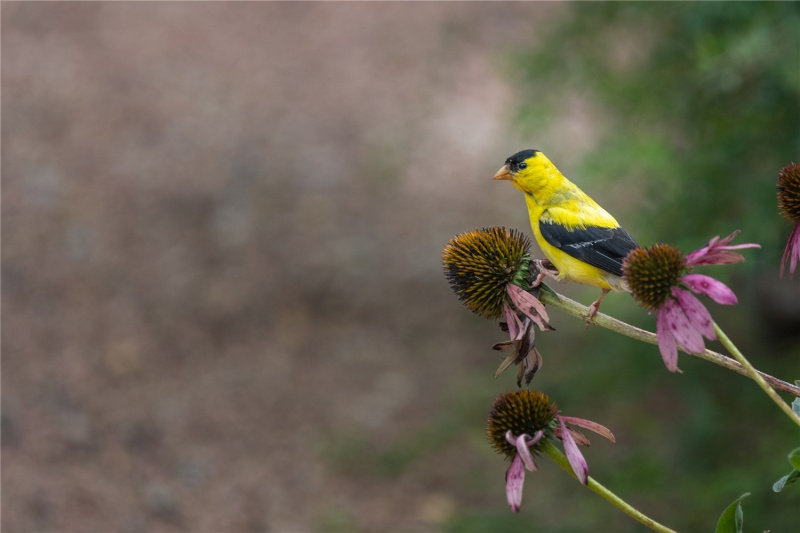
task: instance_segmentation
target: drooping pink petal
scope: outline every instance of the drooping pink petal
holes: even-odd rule
[[[561,416],[561,419],[566,423],[581,427],[592,431],[606,438],[612,442],[615,442],[615,437],[609,429],[598,423],[584,419],[575,417]]]
[[[511,430],[508,430],[505,434],[505,438],[508,443],[516,447],[516,438],[513,434]]]
[[[690,353],[702,353],[705,349],[704,342],[701,334],[690,322],[687,316],[680,305],[675,300],[669,299],[664,306],[669,326],[673,336],[678,345]]]
[[[575,441],[577,445],[582,446],[589,446],[590,442],[588,438],[582,433],[576,429],[569,427],[568,426],[567,430]],[[557,438],[562,439],[562,435],[563,431],[559,426],[553,429],[554,434]]]
[[[760,248],[759,244],[750,243],[731,246],[729,244],[741,231],[737,230],[725,238],[721,240],[718,235],[709,241],[708,245],[691,253],[686,257],[685,264],[689,266],[719,264],[731,264],[744,261],[744,257],[742,255],[732,251],[733,250],[749,248]]]
[[[666,309],[663,307],[658,310],[657,319],[657,338],[660,352],[663,360],[669,371],[674,372],[679,371],[677,364],[678,355],[676,342],[672,334]]]
[[[506,489],[507,499],[512,512],[516,513],[520,511],[525,475],[525,469],[522,461],[518,454],[513,460],[506,473]]]
[[[567,430],[577,445],[582,446],[589,446],[590,442],[588,438],[581,432],[575,428],[567,427]]]
[[[536,472],[536,466],[534,460],[527,443],[528,435],[523,433],[517,438],[515,443],[518,453],[518,457],[520,457],[526,469],[533,472]]]
[[[539,300],[516,285],[512,284],[508,284],[506,288],[511,300],[518,309],[527,316],[543,331],[553,330],[549,323],[549,318],[544,306]]]
[[[532,447],[537,443],[544,437],[544,433],[543,430],[538,430],[531,439],[527,441],[527,445],[528,447]]]
[[[523,461],[525,460],[524,455],[529,453],[528,449],[532,447],[536,444],[543,438],[544,434],[543,430],[538,430],[533,437],[523,433],[518,437],[514,436],[511,430],[508,430],[504,436],[506,441],[517,449],[519,453],[523,455]],[[532,462],[533,467],[528,470],[536,471],[535,463]]]
[[[790,236],[784,253],[781,262],[780,273],[780,277],[783,277],[784,268],[788,258],[790,260],[789,273],[790,279],[793,279],[794,274],[798,263],[800,260],[800,224],[796,224]]]
[[[679,279],[694,292],[700,294],[704,294],[708,296],[718,303],[725,305],[733,305],[739,302],[732,290],[723,283],[708,276],[699,274],[688,274]]]
[[[711,316],[709,312],[695,296],[689,292],[673,286],[672,291],[672,295],[677,299],[678,303],[685,313],[691,323],[704,337],[710,340],[716,340],[716,335]]]
[[[561,437],[564,447],[566,457],[578,479],[582,484],[586,485],[588,480],[588,466],[577,445],[560,416],[558,416],[562,431]]]
[[[516,340],[519,338],[520,328],[520,323],[519,319],[516,314],[507,303],[503,306],[504,317],[509,331],[509,335],[512,340]]]

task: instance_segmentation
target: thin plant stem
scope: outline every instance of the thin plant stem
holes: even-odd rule
[[[676,533],[675,531],[663,525],[648,517],[629,504],[605,487],[591,477],[588,477],[586,487],[619,509],[625,514],[654,531],[662,533]],[[561,469],[565,471],[577,480],[576,476],[564,454],[550,442],[544,438],[537,447],[537,449],[554,461]]]
[[[742,366],[747,369],[749,375],[784,412],[800,427],[800,416],[793,412],[791,408],[765,380],[714,321],[714,329],[719,340]]]
[[[656,334],[631,325],[602,313],[597,312],[591,323],[616,332],[636,340],[642,341],[650,344],[657,345],[657,338]],[[554,291],[546,285],[542,284],[539,300],[544,303],[575,317],[583,319],[588,315],[588,308]],[[750,371],[739,362],[716,352],[706,349],[703,353],[689,355],[700,358],[747,377],[752,377]],[[800,387],[794,385],[762,372],[756,371],[759,376],[774,388],[800,398]]]

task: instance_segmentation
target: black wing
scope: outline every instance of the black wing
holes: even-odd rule
[[[590,226],[583,229],[574,229],[570,230],[559,224],[540,221],[540,228],[542,236],[548,243],[573,257],[607,272],[617,275],[622,276],[622,262],[629,252],[638,247],[633,238],[621,227],[613,228]]]

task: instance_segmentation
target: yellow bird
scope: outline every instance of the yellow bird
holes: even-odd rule
[[[495,174],[493,180],[509,180],[524,194],[534,235],[542,251],[559,272],[558,278],[595,286],[603,289],[600,297],[590,306],[588,319],[592,318],[597,312],[604,296],[611,290],[620,292],[629,290],[622,276],[622,261],[630,251],[638,247],[635,241],[608,212],[563,175],[543,153],[537,150],[530,149],[518,152],[507,159],[504,166]]]

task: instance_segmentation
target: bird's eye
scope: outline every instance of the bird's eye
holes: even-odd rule
[[[519,169],[523,169],[527,168],[528,164],[524,162],[520,162],[518,166]]]

